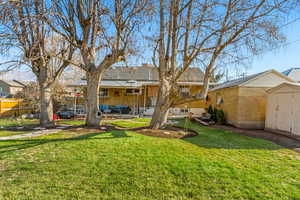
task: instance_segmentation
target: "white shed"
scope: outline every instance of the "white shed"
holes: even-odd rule
[[[300,84],[292,83],[282,83],[280,85],[268,90],[268,96],[267,103],[266,116],[265,129],[277,132],[282,132],[291,134],[295,136],[300,136]]]

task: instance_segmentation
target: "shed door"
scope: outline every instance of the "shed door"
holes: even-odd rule
[[[276,111],[276,107],[278,103],[277,102],[277,98],[276,94],[273,94],[268,96],[268,100],[266,112],[266,121],[265,125],[267,128],[276,129],[277,117],[278,112]]]
[[[300,93],[296,93],[294,96],[293,103],[293,117],[292,122],[293,120],[293,126],[292,133],[296,135],[300,136]]]
[[[292,123],[293,115],[293,107],[292,103],[293,99],[291,94],[278,94],[277,97],[277,105],[275,110],[276,110],[277,117],[277,121],[276,126],[277,124],[277,129],[279,130],[291,132],[292,131],[292,127],[293,121]]]

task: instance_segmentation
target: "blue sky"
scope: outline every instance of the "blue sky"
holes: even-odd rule
[[[299,20],[282,28],[281,30],[285,35],[287,39],[285,43],[282,47],[276,49],[268,50],[258,56],[252,57],[254,62],[249,63],[246,69],[242,70],[247,74],[252,74],[260,72],[271,69],[274,69],[281,72],[293,67],[300,67],[300,20]],[[0,79],[4,78],[5,79],[9,79],[30,80],[34,79],[34,75],[27,68],[25,72],[25,69],[21,69],[9,73],[4,75],[0,75]],[[128,65],[134,64],[138,64],[137,65],[142,63],[151,62],[151,59],[143,58],[137,56],[141,58],[135,58],[129,59]],[[0,55],[0,62],[5,60],[5,56]],[[291,21],[299,16],[298,14],[295,15],[288,21]],[[234,74],[234,68],[232,71],[231,68],[229,74]]]
[[[270,69],[274,69],[281,72],[293,67],[300,67],[300,19],[294,23],[287,26],[282,29],[283,33],[285,34],[287,38],[286,45],[280,48],[265,52],[261,55],[254,57],[253,62],[249,67],[246,73],[250,74],[259,72]]]

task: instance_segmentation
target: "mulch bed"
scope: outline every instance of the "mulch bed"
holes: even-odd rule
[[[193,137],[198,135],[198,133],[190,129],[188,129],[186,130],[180,127],[172,126],[168,126],[162,129],[156,129],[158,130],[151,129],[148,127],[143,127],[128,129],[126,130],[134,131],[140,134],[146,135],[149,136],[165,138],[178,138],[180,139],[189,137]]]
[[[105,125],[104,125],[97,127],[88,127],[84,125],[80,125],[76,126],[70,126],[67,128],[64,129],[66,130],[78,133],[85,133],[102,132],[107,132],[112,130],[116,130],[113,126]]]
[[[37,128],[41,126],[38,124],[33,124],[31,125],[15,126],[3,127],[5,128],[0,129],[1,130],[16,131],[37,131],[36,127]]]

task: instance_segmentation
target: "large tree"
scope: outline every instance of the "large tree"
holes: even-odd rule
[[[56,32],[66,39],[66,41],[80,52],[81,61],[76,65],[85,71],[87,83],[87,112],[86,125],[91,126],[98,126],[100,119],[97,115],[99,98],[99,85],[105,70],[114,64],[125,60],[125,58],[131,51],[134,40],[134,36],[140,23],[145,20],[144,14],[147,12],[148,0],[116,0],[112,1],[90,0],[52,0],[52,6],[51,17],[45,16],[45,20],[52,28]]]
[[[35,75],[39,86],[40,118],[40,124],[43,126],[52,126],[53,122],[52,115],[53,115],[52,92],[53,87],[63,71],[68,65],[74,51],[74,49],[58,36],[52,32],[48,25],[41,20],[41,18],[47,10],[46,0],[20,0],[18,1],[7,1],[0,3],[0,37],[2,50],[14,55],[14,59],[11,59],[1,65],[1,67],[9,70],[18,65],[28,66]]]
[[[205,99],[207,95],[210,81],[218,63],[226,59],[232,63],[239,61],[241,56],[259,52],[265,47],[274,44],[284,38],[279,33],[279,28],[286,12],[290,10],[293,3],[291,0],[215,0],[160,0],[158,12],[159,20],[159,34],[154,52],[153,61],[159,69],[159,75],[160,85],[154,114],[152,118],[151,125],[153,129],[159,128],[165,124],[170,107],[197,100]],[[182,74],[188,70],[191,65],[201,65],[204,72],[203,88],[199,94],[183,99],[180,95],[180,88],[177,83]]]

